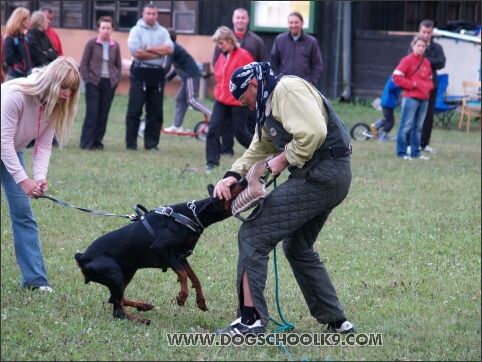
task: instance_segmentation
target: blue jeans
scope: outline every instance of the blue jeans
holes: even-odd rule
[[[16,258],[22,275],[22,285],[27,288],[36,288],[42,286],[49,286],[43,257],[41,248],[38,228],[37,223],[34,217],[30,199],[22,189],[16,182],[1,161],[1,179],[2,187],[5,193],[11,220]],[[26,170],[23,151],[19,151],[17,154],[23,168]]]
[[[407,156],[407,137],[410,137],[411,157],[416,158],[420,156],[420,141],[422,128],[428,106],[428,100],[421,100],[414,98],[410,98],[404,97],[402,100],[400,123],[398,130],[397,137],[396,153],[398,157],[402,157]]]

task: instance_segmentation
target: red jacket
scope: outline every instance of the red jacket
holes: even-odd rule
[[[396,85],[403,89],[403,97],[420,99],[421,100],[428,100],[433,89],[432,72],[431,65],[427,58],[415,55],[412,51],[412,53],[401,59],[393,74],[393,80]]]
[[[47,30],[45,32],[48,37],[52,43],[53,47],[57,50],[58,54],[58,56],[62,56],[63,54],[63,52],[61,42],[59,37],[55,30],[50,26],[49,26]]]
[[[236,106],[240,106],[239,101],[234,98],[231,93],[229,88],[230,78],[233,72],[238,68],[255,61],[250,52],[242,48],[237,48],[228,54],[221,54],[218,58],[214,66],[214,73],[216,81],[214,89],[214,98],[225,105]]]

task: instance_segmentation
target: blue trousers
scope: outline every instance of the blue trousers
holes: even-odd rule
[[[420,100],[420,99],[404,97],[402,100],[400,123],[397,134],[397,138],[396,153],[398,157],[402,157],[407,156],[407,139],[409,136],[411,149],[411,157],[416,158],[420,156],[420,147],[421,133],[428,106],[428,100]]]
[[[34,217],[30,199],[22,189],[20,185],[16,183],[12,176],[7,170],[3,162],[1,162],[1,179],[2,187],[5,193],[10,215],[14,241],[15,255],[20,268],[22,285],[27,288],[36,288],[42,286],[49,286],[43,257],[41,248],[38,228],[37,223]],[[19,151],[17,155],[24,169],[26,168],[25,164],[23,151]]]

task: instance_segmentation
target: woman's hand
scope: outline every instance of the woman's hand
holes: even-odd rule
[[[19,183],[22,189],[29,197],[33,199],[43,195],[47,190],[48,189],[46,180],[38,180],[26,179]]]

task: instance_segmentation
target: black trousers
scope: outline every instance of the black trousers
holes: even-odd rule
[[[226,121],[224,124],[224,128],[221,141],[221,152],[224,153],[233,154],[234,140],[234,135],[231,123]],[[248,111],[248,118],[247,122],[248,132],[254,135],[256,126],[256,111]]]
[[[116,89],[116,86],[111,88],[110,79],[106,78],[101,78],[99,84],[95,85],[87,82],[85,91],[86,107],[86,111],[80,142],[80,148],[85,149],[91,149],[95,147],[103,148],[102,141],[106,131],[106,127],[109,113]]]
[[[219,166],[221,150],[221,140],[225,127],[225,123],[230,123],[235,137],[237,140],[243,147],[248,148],[254,135],[248,131],[247,123],[249,108],[242,106],[232,106],[226,105],[218,101],[215,101],[209,125],[209,128],[206,141],[206,162]]]
[[[420,146],[422,149],[429,145],[434,121],[434,111],[437,94],[437,90],[435,88],[430,96],[427,111],[423,125],[422,129]]]
[[[239,302],[237,317],[240,317],[243,305],[243,289],[242,278],[244,270],[247,270],[248,281],[255,308],[259,314],[263,325],[268,325],[269,315],[264,293],[267,278],[269,254],[281,240],[283,249],[312,316],[321,324],[332,323],[345,317],[345,313],[339,301],[338,296],[325,267],[314,245],[331,211],[343,201],[348,194],[351,182],[351,169],[348,157],[335,160],[327,159],[320,160],[304,177],[302,172],[293,172],[286,181],[272,190],[264,201],[258,217],[241,225],[238,235],[239,254],[237,272],[237,287]]]
[[[145,149],[151,149],[157,147],[160,139],[160,134],[163,121],[163,104],[164,84],[157,86],[146,86],[140,81],[130,76],[130,81],[129,98],[126,119],[126,147],[129,149],[137,149],[137,143],[138,131],[144,105],[145,105],[145,114],[146,124],[144,134],[144,145]]]

